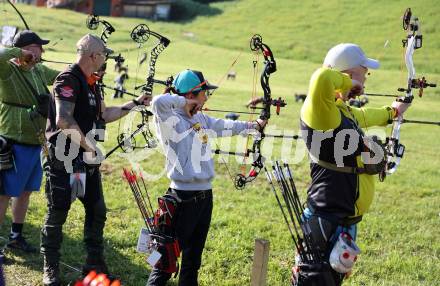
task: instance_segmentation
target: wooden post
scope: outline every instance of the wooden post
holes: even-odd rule
[[[251,286],[265,286],[266,284],[267,273],[269,253],[269,248],[270,244],[269,241],[262,239],[255,239],[255,245],[253,263],[251,278]]]

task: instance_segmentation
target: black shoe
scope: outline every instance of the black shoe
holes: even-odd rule
[[[90,271],[97,271],[95,272],[100,273],[109,274],[108,268],[103,257],[92,258],[88,257],[86,260],[86,263],[82,268],[83,275],[85,275],[89,274]]]
[[[57,282],[52,282],[54,283],[48,283],[50,284],[44,283],[42,284],[45,286],[61,286],[61,283]]]
[[[20,235],[15,238],[13,238],[9,237],[9,242],[7,243],[7,247],[9,248],[22,250],[23,251],[27,253],[36,253],[37,251],[37,249],[29,244],[27,242],[25,238],[21,235]]]
[[[7,264],[7,260],[5,255],[4,253],[4,249],[2,248],[0,248],[0,265],[4,265]]]
[[[43,271],[43,285],[46,286],[61,286],[61,284],[59,276],[59,265],[55,263],[56,264],[49,264],[45,262],[44,264]]]

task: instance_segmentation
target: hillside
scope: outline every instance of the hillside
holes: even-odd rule
[[[294,101],[294,92],[307,92],[309,77],[320,64],[329,47],[337,43],[350,41],[360,44],[370,57],[378,57],[382,63],[382,69],[371,72],[366,85],[367,91],[393,93],[406,82],[406,69],[401,70],[401,39],[406,36],[401,27],[401,15],[409,4],[420,18],[424,35],[424,47],[416,52],[414,57],[417,75],[426,75],[430,81],[440,83],[440,29],[437,25],[440,11],[436,1],[342,1],[330,0],[321,2],[288,0],[238,0],[210,4],[221,12],[208,16],[201,15],[190,21],[179,23],[150,22],[140,19],[106,18],[117,30],[109,39],[109,46],[125,57],[129,70],[128,90],[145,81],[147,66],[136,64],[143,52],[148,52],[155,42],[152,38],[141,48],[130,39],[130,32],[138,23],[147,23],[150,29],[170,38],[172,44],[160,55],[157,65],[157,78],[163,79],[186,68],[202,70],[211,82],[218,83],[238,57],[232,69],[237,73],[236,81],[222,81],[220,88],[208,102],[209,107],[242,111],[252,92],[253,55],[249,51],[249,38],[258,32],[274,52],[278,67],[270,82],[274,97],[284,97],[288,103],[279,116],[273,115],[268,129],[272,133],[297,133],[300,104]],[[382,184],[378,182],[374,203],[359,228],[359,244],[362,251],[352,277],[345,285],[437,285],[440,280],[440,230],[439,215],[440,195],[439,126],[406,125],[402,127],[402,142],[407,148],[399,170]],[[292,243],[273,196],[262,173],[245,191],[235,191],[227,169],[221,160],[216,160],[217,177],[214,182],[215,206],[200,279],[201,285],[249,285],[254,239],[262,237],[271,241],[268,286],[287,285],[294,258]],[[157,148],[141,153],[136,153],[129,158],[123,154],[115,154],[102,165],[103,182],[108,210],[105,240],[109,266],[129,286],[145,285],[149,270],[144,257],[134,251],[142,221],[127,185],[121,178],[121,168],[142,158],[138,165],[153,175],[163,171],[163,156]],[[31,28],[52,41],[44,57],[51,60],[71,61],[75,60],[75,42],[86,33],[99,33],[101,28],[90,32],[85,25],[86,15],[64,10],[53,10],[17,5]],[[289,162],[294,169],[296,182],[303,198],[310,180],[308,162],[302,142],[266,140],[263,146],[268,166],[271,159],[282,159]],[[83,207],[77,201],[72,207],[64,229],[63,262],[78,268],[83,261],[82,235]],[[39,255],[26,256],[7,252],[12,263],[5,268],[9,285],[41,285],[42,260]],[[440,121],[440,88],[427,90],[423,98],[416,98],[407,115],[410,119]],[[35,246],[39,241],[39,232],[46,209],[46,201],[43,191],[32,196],[25,232]],[[0,5],[0,24],[24,26],[9,5],[2,1]],[[107,140],[102,146],[108,150],[116,144],[116,139],[126,120],[108,125]],[[160,175],[158,180],[147,181],[147,186],[155,196],[162,194],[169,184],[166,177]],[[229,170],[235,175],[242,161],[238,158],[225,156]],[[375,107],[391,104],[392,98],[371,98],[368,106]],[[63,264],[62,273],[66,281],[77,276],[75,271]],[[114,71],[110,63],[105,83],[113,86]],[[132,99],[112,100],[108,91],[105,104],[114,105]],[[242,151],[244,143],[234,139],[230,147]],[[367,131],[389,134],[390,128],[376,128]],[[9,214],[0,235],[6,235],[10,222]],[[155,86],[154,94],[159,94],[163,87]],[[49,64],[61,70],[65,65]],[[261,89],[257,83],[257,93],[261,96]],[[240,116],[241,120],[249,120],[249,116]],[[209,114],[222,117],[221,113]]]

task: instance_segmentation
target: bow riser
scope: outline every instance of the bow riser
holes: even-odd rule
[[[260,84],[263,91],[263,109],[261,110],[259,118],[263,120],[269,120],[271,116],[271,106],[275,106],[277,115],[280,113],[280,108],[285,106],[287,104],[281,98],[273,100],[271,96],[271,90],[269,82],[270,75],[276,72],[277,68],[274,56],[270,48],[262,41],[262,37],[257,34],[251,38],[250,45],[250,49],[255,52],[261,52],[264,58],[264,67],[260,77]],[[254,139],[252,150],[248,153],[253,153],[253,161],[251,169],[247,175],[241,174],[237,174],[235,180],[235,187],[240,190],[245,188],[246,184],[254,181],[264,166],[264,158],[261,153],[261,146],[262,142],[265,137],[264,128],[260,131],[260,135]]]

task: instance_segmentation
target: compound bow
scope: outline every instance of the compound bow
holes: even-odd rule
[[[418,96],[422,97],[424,88],[431,87],[436,87],[436,84],[428,83],[424,77],[416,78],[416,73],[413,60],[414,51],[422,47],[422,33],[421,33],[419,20],[417,17],[413,16],[410,8],[407,8],[403,16],[402,26],[405,31],[407,31],[407,37],[402,40],[403,48],[406,48],[405,55],[405,63],[408,71],[407,86],[406,88],[398,88],[399,93],[404,91],[405,95],[397,98],[397,101],[410,104],[414,100],[413,89],[419,89]],[[405,146],[400,143],[400,128],[403,123],[410,123],[410,121],[404,119],[402,115],[398,115],[397,119],[393,123],[391,136],[386,138],[385,149],[387,157],[387,162],[384,170],[379,175],[380,181],[383,181],[387,175],[393,174],[397,169],[404,154]]]
[[[133,41],[139,44],[139,48],[143,44],[147,42],[151,35],[159,40],[150,53],[149,68],[146,83],[135,87],[135,90],[141,89],[141,94],[151,97],[153,93],[153,87],[155,82],[167,86],[171,86],[173,80],[172,76],[165,81],[155,79],[156,63],[159,56],[170,43],[170,40],[156,32],[150,30],[146,24],[138,24],[132,31],[130,35]],[[149,128],[149,117],[153,115],[152,113],[143,106],[139,106],[135,110],[141,114],[141,123],[138,124],[136,130],[130,134],[126,132],[119,133],[117,137],[118,145],[107,154],[106,157],[110,156],[117,148],[121,148],[123,152],[127,152],[130,150],[141,148],[155,148],[157,144],[156,140]],[[136,134],[141,134],[146,144],[142,147],[137,146],[135,138]]]
[[[276,114],[279,115],[281,107],[287,106],[285,102],[280,96],[277,100],[272,98],[271,89],[269,83],[270,75],[276,72],[276,62],[273,54],[269,46],[264,43],[260,34],[255,34],[250,41],[250,50],[257,53],[261,52],[264,58],[264,67],[260,77],[260,83],[264,94],[261,102],[263,106],[261,110],[259,118],[263,120],[269,120],[271,116],[271,106],[276,106]],[[266,136],[264,132],[264,128],[261,129],[259,134],[255,135],[253,144],[251,149],[247,148],[244,152],[237,152],[223,151],[218,149],[214,150],[214,154],[222,154],[242,156],[246,158],[251,154],[253,154],[253,160],[250,171],[246,174],[244,172],[236,175],[234,179],[234,185],[236,189],[240,190],[245,188],[246,184],[254,181],[264,166],[264,158],[261,153],[261,143]]]

